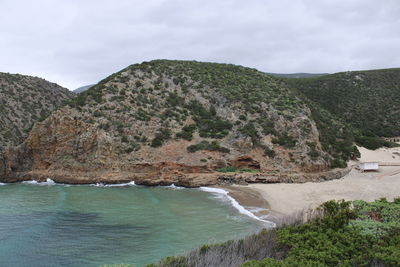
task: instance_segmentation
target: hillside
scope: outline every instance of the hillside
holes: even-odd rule
[[[385,69],[381,70],[361,71],[344,72],[314,78],[294,79],[286,80],[295,88],[299,90],[309,98],[344,121],[361,130],[363,135],[374,135],[386,137],[400,136],[400,69]]]
[[[93,84],[89,85],[88,85],[80,87],[72,91],[75,93],[78,94],[83,92],[87,90],[93,86],[95,85]]]
[[[353,153],[353,138],[345,126],[333,120],[327,112],[316,108],[300,99],[282,80],[252,69],[232,65],[183,61],[156,60],[130,66],[112,75],[70,101],[67,106],[55,112],[48,118],[34,127],[25,143],[17,149],[8,152],[5,180],[14,180],[51,177],[58,181],[82,183],[134,181],[143,184],[179,184],[189,186],[214,184],[222,180],[239,179],[257,181],[274,181],[291,180],[284,175],[325,171],[332,167],[341,166]],[[228,171],[254,172],[249,179],[244,173],[240,177],[218,173]]]
[[[328,73],[267,73],[267,74],[278,77],[291,78],[303,78],[318,77],[330,74]]]
[[[40,78],[16,74],[0,73],[0,153],[6,147],[16,145],[26,138],[29,131],[35,122],[42,120],[66,100],[74,97],[74,94],[65,88]]]

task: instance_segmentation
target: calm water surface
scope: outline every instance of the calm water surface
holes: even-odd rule
[[[179,189],[160,187],[145,187],[137,186],[113,187],[14,184],[0,185],[0,266],[42,266],[98,266],[106,264],[129,263],[138,266],[154,262],[166,256],[173,255],[192,249],[209,242],[218,242],[241,237],[260,230],[264,225],[260,222],[239,213],[225,196],[201,191],[197,189]]]

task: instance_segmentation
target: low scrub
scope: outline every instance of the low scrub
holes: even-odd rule
[[[318,216],[306,223],[302,223],[302,215],[298,215],[294,221],[292,217],[289,224],[284,224],[277,228],[268,230],[264,230],[257,234],[241,239],[213,245],[205,245],[182,256],[169,257],[156,264],[151,264],[146,267],[160,266],[164,267],[203,266],[236,266],[255,267],[278,266],[400,266],[400,197],[391,202],[383,199],[370,203],[362,201],[347,202],[343,201],[330,201],[323,204],[319,210]]]
[[[400,146],[400,145],[392,142],[387,141],[381,138],[373,136],[357,136],[355,140],[357,144],[371,150],[375,150],[382,147],[396,147]]]

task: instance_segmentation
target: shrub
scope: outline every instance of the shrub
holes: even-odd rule
[[[292,137],[286,134],[282,134],[284,135],[277,136],[279,137],[277,138],[272,139],[272,143],[274,144],[278,144],[284,147],[289,148],[293,148],[296,144],[296,140]]]
[[[270,147],[265,146],[264,151],[264,155],[269,156],[267,157],[273,158],[277,155],[276,154],[274,150],[269,148]]]
[[[129,147],[124,151],[127,153],[131,153],[131,152],[140,150],[140,146],[141,148],[140,144],[136,143],[137,142],[132,142]]]
[[[165,128],[160,128],[162,129],[159,129],[155,136],[156,137],[152,140],[151,145],[153,147],[159,147],[163,145],[163,143],[169,139],[171,135],[171,131],[169,129]]]
[[[389,142],[381,138],[373,136],[356,136],[355,140],[357,144],[364,147],[368,149],[375,150],[381,147],[394,147],[399,146],[399,145],[395,143]]]
[[[347,163],[343,160],[338,158],[334,158],[330,160],[331,169],[332,168],[345,168],[347,167]]]
[[[196,129],[196,125],[192,124],[190,125],[184,126],[182,129],[182,131],[176,134],[176,138],[179,138],[184,139],[190,141],[193,139],[193,134]]]

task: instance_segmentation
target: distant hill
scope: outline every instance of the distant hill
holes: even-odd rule
[[[156,60],[130,66],[108,77],[86,91],[79,94],[64,107],[55,112],[43,122],[36,124],[24,144],[10,155],[9,179],[27,178],[42,172],[60,182],[90,183],[103,181],[112,182],[125,182],[134,179],[137,184],[172,184],[190,186],[217,184],[221,172],[238,169],[269,173],[256,179],[284,179],[289,182],[299,178],[298,174],[326,171],[334,167],[343,167],[353,153],[353,136],[343,124],[334,120],[328,112],[320,110],[297,96],[298,92],[290,88],[284,80],[252,69],[234,65],[188,61]],[[192,175],[200,172],[204,175]],[[282,173],[298,177],[286,176]]]
[[[80,87],[72,91],[75,93],[78,94],[87,90],[93,86],[95,85],[93,84],[89,85],[88,85]]]
[[[29,131],[35,122],[45,119],[50,113],[58,107],[66,100],[73,98],[75,94],[64,88],[54,83],[52,83],[40,78],[16,74],[0,73],[0,153],[7,146],[11,146],[19,144],[27,135]]]
[[[268,73],[266,74],[272,75],[277,77],[292,78],[302,78],[317,77],[327,75],[330,73],[290,73],[286,74],[280,73]]]
[[[299,90],[311,100],[317,103],[322,107],[346,122],[361,130],[364,135],[374,135],[390,137],[395,136],[400,136],[400,68],[393,69],[343,72],[314,78],[292,79],[287,80],[293,87]]]

